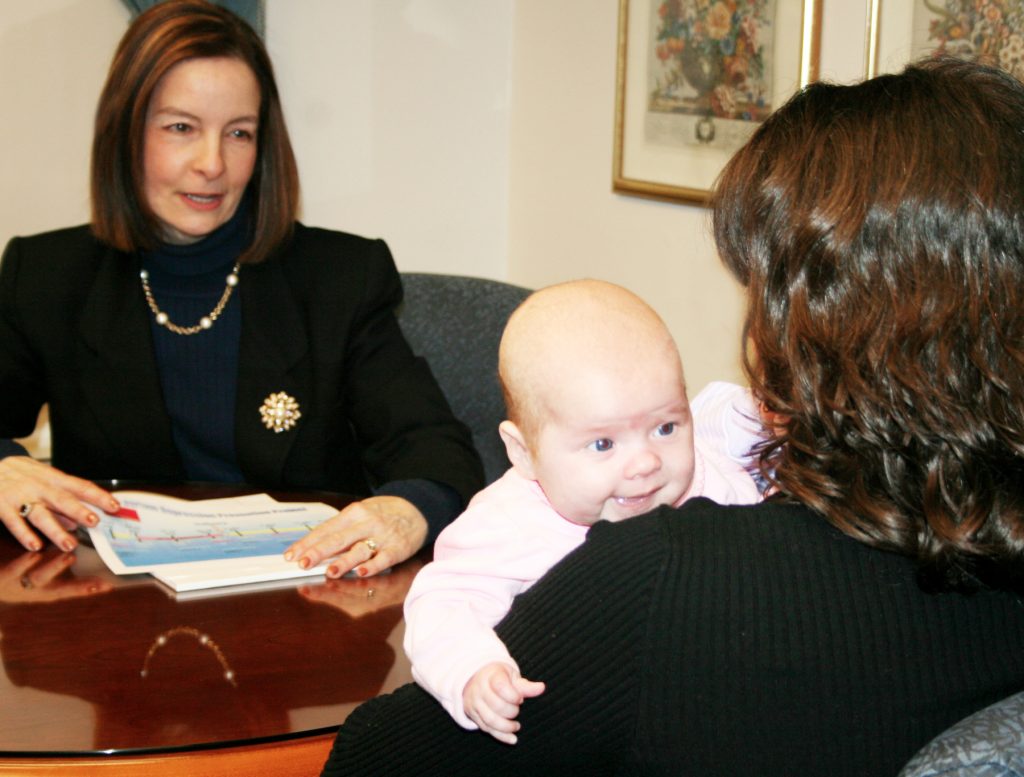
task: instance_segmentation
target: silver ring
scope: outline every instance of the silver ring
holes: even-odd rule
[[[34,587],[32,582],[27,574],[21,577],[20,582],[22,588],[26,589],[30,589]]]
[[[36,503],[34,502],[27,502],[20,505],[18,512],[21,518],[27,520],[29,517]]]
[[[366,596],[368,598],[374,598],[376,593],[375,589],[371,588],[370,587],[367,591]]]
[[[371,554],[368,560],[372,559],[378,554],[379,545],[373,538],[367,538],[361,541],[368,546]]]

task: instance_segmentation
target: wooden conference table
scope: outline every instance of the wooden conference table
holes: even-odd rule
[[[401,644],[403,633],[401,603],[422,560],[414,559],[377,578],[331,581],[311,577],[255,591],[220,590],[178,595],[147,575],[118,577],[109,571],[91,548],[83,547],[65,555],[48,546],[42,553],[26,553],[4,530],[0,535],[0,775],[69,775],[80,771],[115,777],[158,775],[317,775],[327,756],[337,727],[359,703],[412,680]],[[149,489],[203,499],[239,493],[224,486]],[[341,508],[348,500],[337,495],[269,493],[280,501],[324,501]]]

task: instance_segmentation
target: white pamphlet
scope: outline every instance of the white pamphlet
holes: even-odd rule
[[[326,563],[310,569],[301,569],[296,562],[286,562],[282,554],[286,548],[338,511],[324,503],[280,502],[265,494],[193,501],[142,491],[118,491],[113,493],[122,507],[115,516],[94,508],[101,522],[88,530],[93,546],[110,569],[117,574],[149,573],[177,591],[183,591],[318,575],[324,575]]]

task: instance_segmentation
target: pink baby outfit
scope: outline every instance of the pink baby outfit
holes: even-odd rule
[[[468,729],[478,728],[463,711],[462,692],[469,679],[486,664],[500,661],[518,670],[517,665],[492,629],[510,609],[513,598],[536,582],[551,567],[583,542],[589,527],[572,523],[553,510],[537,481],[527,480],[512,469],[473,498],[464,513],[442,532],[434,545],[434,561],[423,568],[416,576],[405,603],[405,649],[411,661],[414,679],[437,699],[460,725]],[[722,504],[751,504],[761,499],[753,480],[739,464],[711,450],[697,437],[693,482],[682,500],[702,495]]]

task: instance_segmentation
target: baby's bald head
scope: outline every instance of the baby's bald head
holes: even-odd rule
[[[597,280],[578,280],[547,287],[532,294],[513,313],[504,331],[499,350],[499,373],[510,420],[531,438],[546,418],[556,411],[560,402],[570,401],[574,382],[601,379],[612,380],[626,392],[631,382],[643,378],[644,372],[656,365],[678,371],[682,384],[682,369],[675,343],[662,320],[652,308],[635,294],[617,285]]]

